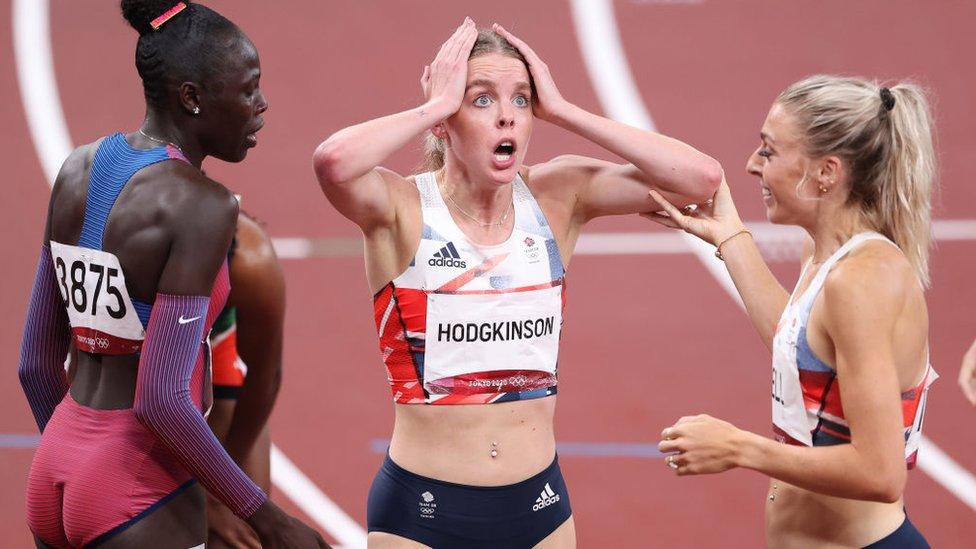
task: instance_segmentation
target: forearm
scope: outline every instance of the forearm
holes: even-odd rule
[[[364,175],[379,165],[395,152],[450,115],[449,107],[442,101],[429,101],[419,107],[375,119],[340,130],[321,143],[314,154],[315,169],[321,184],[341,185]]]
[[[554,122],[559,126],[591,141],[631,163],[644,175],[643,179],[650,185],[661,191],[684,197],[695,203],[702,202],[710,198],[721,181],[722,175],[721,167],[717,161],[681,141],[656,133],[640,129],[590,113],[570,103],[566,103],[558,112]]]
[[[753,238],[746,234],[740,234],[722,244],[722,254],[724,261],[738,292],[741,297],[748,315],[765,345],[771,350],[776,327],[789,299],[789,295],[772,273],[762,256]],[[722,239],[726,238],[731,235],[718,235]]]
[[[742,432],[742,437],[737,465],[744,468],[751,469],[809,491],[830,496],[872,501],[893,502],[900,498],[904,487],[905,467],[902,461],[885,467],[879,459],[863,454],[854,443],[831,446],[811,447],[783,444],[750,432]]]
[[[56,407],[68,390],[68,382],[64,367],[70,341],[70,329],[62,301],[56,284],[52,259],[48,246],[42,246],[24,328],[18,370],[20,381],[39,429],[42,433]]]
[[[157,294],[140,359],[134,407],[136,416],[170,451],[197,480],[241,518],[247,518],[264,503],[266,496],[233,461],[221,445],[190,398],[189,386],[203,334],[203,320],[183,325],[177,320],[181,318],[201,318],[206,316],[209,298],[200,296],[177,296]]]
[[[246,462],[260,435],[265,428],[276,401],[281,381],[280,361],[272,367],[257,368],[248,362],[249,370],[235,407],[232,421],[225,440],[225,446],[228,452],[237,463],[242,464]]]
[[[253,445],[243,465],[243,469],[248,475],[264,492],[270,496],[272,492],[272,484],[270,470],[270,452],[271,440],[269,427],[266,423]]]

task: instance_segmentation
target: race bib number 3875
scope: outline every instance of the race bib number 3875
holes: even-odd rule
[[[86,352],[102,354],[132,354],[140,349],[145,333],[126,289],[124,276],[117,257],[107,252],[58,243],[51,240],[50,245],[59,290],[66,307],[76,346]]]

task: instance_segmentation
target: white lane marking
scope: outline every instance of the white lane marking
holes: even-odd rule
[[[598,232],[581,234],[573,255],[644,255],[697,253],[694,248],[690,248],[682,233],[674,232]],[[361,257],[363,252],[362,237],[303,238],[299,237],[277,237],[272,239],[277,254],[280,259],[303,259],[333,257]],[[753,233],[757,243],[765,258],[770,262],[789,261],[798,261],[802,252],[803,230],[793,226],[776,225],[766,222],[751,222],[746,224]],[[933,235],[937,241],[976,241],[976,220],[938,220],[933,222]],[[705,251],[712,257],[713,249],[706,245]]]
[[[571,5],[574,24],[587,70],[604,110],[610,117],[651,131],[655,130],[630,71],[620,41],[620,34],[615,21],[612,2],[608,0],[572,0]],[[966,504],[976,509],[976,480],[973,475],[959,465],[927,438],[923,438],[921,453],[939,457],[931,460],[921,454],[918,463],[920,468]],[[689,235],[694,242],[694,252],[710,272],[739,306],[744,306],[732,280],[720,261],[714,257],[712,247]],[[958,224],[952,226],[954,230],[947,230],[950,236],[963,233],[970,229],[969,225]]]
[[[73,149],[62,110],[57,88],[49,37],[48,0],[14,0],[12,4],[14,51],[20,93],[33,143],[48,184],[52,186],[63,162]]]
[[[36,154],[41,162],[48,184],[52,186],[62,163],[74,147],[71,142],[58,93],[51,50],[48,0],[14,0],[12,5],[15,58],[22,102]],[[273,447],[271,469],[273,483],[291,498],[309,516],[344,545],[351,547],[365,547],[366,534],[364,530],[321,492],[277,447]]]
[[[363,528],[320,490],[276,445],[271,445],[271,472],[273,484],[292,500],[313,520],[322,528],[332,534],[343,547],[354,548],[366,547],[367,533]]]

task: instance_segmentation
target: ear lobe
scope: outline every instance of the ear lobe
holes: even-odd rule
[[[821,187],[831,190],[842,182],[844,173],[844,165],[840,158],[835,156],[830,156],[825,158],[821,166],[820,171],[819,183]]]
[[[439,123],[432,128],[431,127],[431,131],[435,137],[442,140],[446,140],[447,137],[447,133],[443,123]]]
[[[181,105],[188,114],[198,114],[200,111],[200,106],[199,87],[194,82],[185,82],[180,85],[179,96]]]

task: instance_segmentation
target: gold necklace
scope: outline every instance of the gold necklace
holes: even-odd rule
[[[171,145],[180,151],[180,153],[185,155],[182,148],[177,144],[175,142],[163,140],[152,136],[148,134],[140,127],[138,131],[141,135],[151,140],[164,145]]]
[[[464,215],[475,222],[482,227],[503,226],[507,220],[512,210],[513,202],[509,204],[509,206],[504,214],[500,217],[498,221],[492,222],[484,222],[466,211],[455,201],[451,195],[447,195],[448,200],[452,203],[457,210]]]

